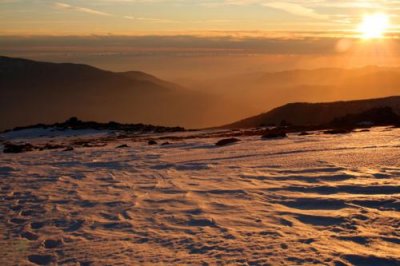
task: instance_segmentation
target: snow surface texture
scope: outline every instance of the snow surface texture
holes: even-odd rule
[[[63,152],[59,150],[0,155],[0,232],[0,265],[56,264],[75,265],[206,264],[267,265],[400,265],[400,129],[375,128],[370,132],[360,132],[334,136],[319,134],[304,136],[291,135],[285,140],[262,140],[258,137],[246,137],[234,145],[218,148],[213,145],[218,139],[202,138],[177,141],[165,146],[122,140],[108,143],[106,147],[82,148]],[[120,144],[128,144],[129,148],[115,149]]]

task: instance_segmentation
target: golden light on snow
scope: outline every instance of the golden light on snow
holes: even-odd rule
[[[390,23],[389,16],[383,13],[375,13],[377,14],[368,15],[364,16],[363,20],[361,24],[358,29],[363,39],[376,39],[384,37],[384,36],[390,25]]]

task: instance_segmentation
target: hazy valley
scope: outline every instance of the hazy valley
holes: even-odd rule
[[[256,73],[210,80],[183,82],[184,86],[159,79],[151,75],[139,71],[123,72],[113,72],[102,70],[85,65],[45,63],[13,58],[0,57],[0,109],[0,128],[4,130],[19,126],[25,126],[38,123],[52,123],[66,120],[70,117],[76,116],[84,120],[92,120],[102,122],[114,121],[126,123],[143,123],[167,126],[182,126],[186,128],[202,128],[220,126],[268,111],[278,106],[293,102],[321,102],[375,98],[397,95],[400,82],[398,68],[367,67],[358,69],[333,69],[299,70],[271,73]]]

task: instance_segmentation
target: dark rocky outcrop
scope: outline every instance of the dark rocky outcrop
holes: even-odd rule
[[[118,149],[128,148],[129,146],[126,144],[122,144],[116,147]]]
[[[69,146],[70,147],[66,147],[66,148],[62,150],[66,152],[67,151],[72,151],[75,149],[73,147]]]
[[[34,149],[38,149],[36,147],[28,143],[19,144],[9,143],[5,143],[4,146],[3,152],[6,153],[21,153],[36,150]]]
[[[219,141],[214,145],[218,146],[225,146],[239,142],[240,140],[236,138],[225,138],[227,139],[223,139]]]
[[[43,246],[47,249],[52,249],[61,247],[63,244],[62,240],[58,240],[48,239],[43,242]]]
[[[5,131],[5,132],[22,130],[27,129],[41,128],[45,129],[50,128],[60,130],[65,130],[69,129],[76,130],[83,130],[87,129],[98,130],[108,130],[145,133],[150,132],[158,133],[173,132],[178,132],[185,131],[185,129],[181,127],[169,127],[149,125],[138,123],[140,124],[126,124],[115,122],[102,123],[91,121],[82,121],[75,117],[71,117],[71,118],[62,123],[46,124],[38,124],[30,126],[21,127],[17,127],[12,130]]]
[[[348,128],[335,128],[337,129],[332,129],[324,131],[324,134],[334,135],[343,134],[348,134],[352,132],[353,132],[353,130]]]
[[[307,136],[312,134],[306,131],[303,131],[299,133],[299,136]]]
[[[286,138],[287,136],[287,134],[285,130],[274,129],[266,132],[266,133],[262,135],[262,139],[273,139]]]
[[[148,145],[157,145],[157,142],[154,140],[149,140],[148,143]]]
[[[39,148],[39,150],[49,150],[62,149],[66,148],[62,145],[52,144],[45,144],[44,146]]]
[[[28,257],[28,260],[32,263],[36,264],[37,265],[49,265],[56,262],[56,257],[52,255],[46,255],[37,254],[33,255],[29,255]]]

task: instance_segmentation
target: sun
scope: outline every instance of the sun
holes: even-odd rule
[[[360,32],[363,39],[376,39],[383,38],[385,34],[389,27],[390,22],[389,20],[389,16],[383,13],[375,13],[377,14],[368,15],[364,16],[364,17],[363,21],[359,27],[359,32]]]

